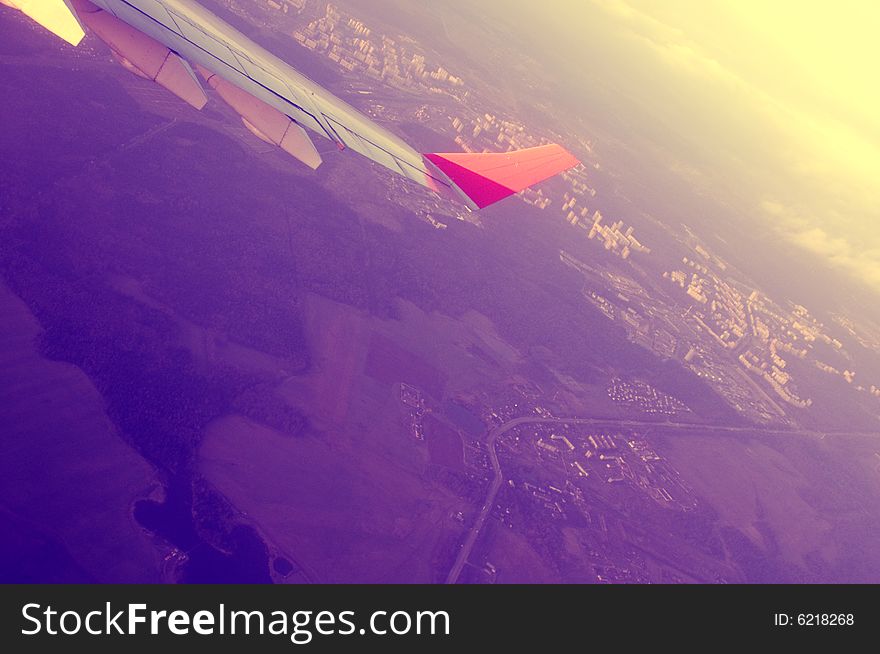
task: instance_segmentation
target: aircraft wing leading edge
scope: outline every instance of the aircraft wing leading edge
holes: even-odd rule
[[[194,64],[218,95],[234,108],[251,131],[315,169],[322,160],[303,129],[330,140],[340,149],[351,149],[392,171],[447,197],[453,197],[475,211],[579,164],[578,160],[558,144],[506,153],[419,153],[411,146],[230,26],[193,0],[0,0],[21,11],[74,46],[81,41],[85,26],[110,45],[115,55],[129,70],[161,84],[199,110],[207,98],[189,63]]]

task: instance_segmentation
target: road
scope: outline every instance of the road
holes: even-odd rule
[[[612,426],[616,428],[643,427],[663,427],[689,431],[710,431],[714,432],[775,435],[790,434],[823,438],[829,435],[861,435],[878,436],[877,432],[862,432],[846,431],[824,432],[805,430],[788,427],[771,428],[742,426],[718,426],[701,424],[651,421],[604,419],[592,418],[539,418],[531,416],[525,416],[508,421],[490,431],[487,441],[487,449],[493,472],[493,478],[481,509],[474,524],[470,530],[446,579],[446,584],[455,584],[468,560],[472,550],[495,503],[498,492],[504,480],[496,449],[496,442],[498,437],[514,428],[524,424],[567,424]]]
[[[456,583],[485,522],[491,511],[498,492],[503,481],[503,477],[495,446],[497,438],[501,435],[521,424],[529,423],[536,419],[529,417],[523,417],[506,422],[492,430],[489,434],[487,441],[487,448],[494,475],[484,503],[474,525],[471,529],[447,578],[446,583],[451,584]]]

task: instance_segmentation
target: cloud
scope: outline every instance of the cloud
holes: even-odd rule
[[[623,24],[625,34],[640,41],[668,64],[692,75],[715,78],[738,87],[746,86],[745,82],[733,72],[710,55],[681,29],[660,20],[622,0],[594,0],[594,4]]]
[[[748,110],[752,116],[771,126],[778,135],[774,148],[784,144],[791,151],[782,153],[782,162],[795,175],[814,179],[837,175],[844,178],[848,193],[857,192],[867,200],[878,200],[874,181],[880,174],[880,143],[845,117],[829,115],[816,106],[785,95],[776,83],[768,85],[766,79],[762,82],[736,65],[741,58],[727,50],[726,61],[719,60],[711,51],[726,52],[714,45],[713,37],[729,36],[721,25],[698,32],[684,30],[654,16],[626,0],[593,0],[593,4],[618,21],[621,34],[639,43],[676,73],[687,76],[700,85],[692,89],[701,97],[716,97],[719,103],[737,107],[736,111]],[[833,80],[825,80],[829,83],[822,90],[838,99],[842,91],[855,89],[830,85]],[[858,87],[870,86],[866,80],[859,80]],[[841,69],[836,71],[840,77],[849,71]],[[851,68],[858,62],[847,61]],[[742,33],[739,38],[747,38],[748,34]],[[726,92],[718,96],[720,87]],[[709,88],[706,83],[718,85]]]
[[[822,104],[784,91],[785,84],[770,84],[775,78],[754,73],[729,36],[738,33],[746,50],[748,32],[726,31],[723,24],[710,25],[707,18],[721,16],[710,11],[691,20],[674,9],[666,11],[630,0],[593,0],[596,5],[618,21],[620,34],[638,45],[680,79],[691,80],[685,91],[694,109],[682,113],[682,125],[693,132],[710,154],[707,160],[715,171],[716,189],[721,194],[725,179],[736,180],[729,190],[735,203],[753,207],[755,201],[784,239],[824,260],[827,264],[880,291],[880,184],[880,145],[848,114],[833,115],[824,111]],[[823,93],[839,96],[848,87],[836,85],[832,79],[812,77]],[[756,7],[748,10],[762,16],[763,9]],[[704,124],[704,114],[718,108]],[[714,43],[713,38],[727,37],[723,43]],[[696,130],[707,124],[715,131]],[[690,24],[691,30],[678,29]],[[777,199],[760,201],[767,196]]]
[[[806,217],[796,210],[774,200],[763,200],[760,206],[783,237],[795,245],[821,258],[830,266],[848,274],[853,278],[880,292],[880,248],[861,248],[841,234],[825,226],[828,222]]]

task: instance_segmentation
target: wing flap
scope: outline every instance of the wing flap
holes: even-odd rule
[[[82,19],[86,26],[110,47],[114,55],[122,65],[136,74],[159,84],[195,108],[200,110],[206,105],[207,97],[197,79],[187,63],[165,45],[106,11],[98,8],[82,0],[77,0],[81,13]]]
[[[479,208],[483,208],[580,164],[579,160],[561,146],[554,144],[505,153],[426,153],[424,157],[443,173]]]
[[[195,108],[200,110],[207,104],[207,97],[205,93],[188,63],[174,53],[169,53],[168,57],[155,78],[156,82]]]
[[[289,117],[251,94],[201,66],[197,66],[210,87],[214,89],[227,104],[240,115],[246,127],[257,136],[266,142],[279,147],[292,156],[313,169],[317,169],[322,163],[322,159],[310,138],[303,128]]]

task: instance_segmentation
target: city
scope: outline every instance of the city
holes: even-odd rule
[[[9,126],[6,175],[0,184],[5,238],[0,250],[4,369],[0,389],[13,407],[2,425],[16,437],[3,477],[19,560],[39,578],[46,552],[62,552],[43,576],[54,579],[168,582],[381,583],[697,583],[865,581],[880,563],[872,549],[880,523],[870,508],[877,499],[880,323],[851,307],[787,289],[779,280],[795,268],[777,240],[673,193],[660,177],[634,189],[621,169],[670,171],[637,142],[625,152],[601,125],[546,118],[553,112],[525,92],[542,84],[526,64],[500,82],[442,34],[427,5],[389,22],[350,0],[204,0],[208,6],[371,118],[426,151],[500,152],[558,141],[572,144],[583,165],[484,212],[470,212],[375,166],[360,167],[331,143],[320,144],[325,163],[313,173],[268,147],[208,90],[210,103],[199,113],[161,88],[118,67],[107,48],[88,38],[78,50],[46,41],[37,29],[12,30],[0,53],[10,102],[1,111]],[[753,270],[742,234],[765,245],[766,269]],[[474,48],[495,49],[503,62],[513,45],[489,37]],[[34,479],[29,495],[13,492],[22,468]],[[96,456],[93,464],[70,454],[77,442]],[[521,101],[488,90],[502,81]]]

